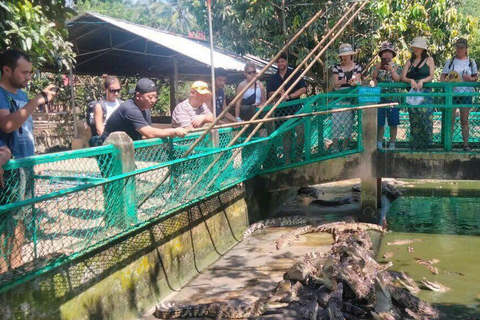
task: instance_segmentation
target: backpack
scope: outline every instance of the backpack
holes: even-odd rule
[[[452,57],[450,60],[449,67],[448,65],[448,70],[453,71],[451,70],[455,70],[451,67],[453,67],[455,57]],[[471,58],[469,58],[469,67],[473,74],[473,70],[472,67],[473,63]]]
[[[107,112],[106,105],[104,101],[102,100],[96,100],[89,102],[86,107],[85,116],[85,117],[87,125],[91,128],[92,136],[96,136],[98,134],[96,129],[94,117],[95,109],[96,104],[99,103],[102,109],[103,115],[103,120],[105,120]]]

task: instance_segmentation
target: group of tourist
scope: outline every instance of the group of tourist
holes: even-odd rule
[[[208,84],[202,81],[195,81],[191,86],[188,98],[177,105],[172,114],[172,128],[161,129],[152,126],[150,111],[157,101],[157,87],[154,81],[144,78],[139,80],[129,99],[125,101],[118,99],[121,88],[118,78],[111,76],[105,77],[105,97],[96,102],[94,108],[94,135],[90,142],[91,147],[103,144],[112,132],[123,131],[134,140],[145,138],[183,137],[192,129],[201,127],[214,121],[213,110],[219,115],[226,109],[227,101],[224,90],[228,74],[224,69],[217,69],[215,78],[216,98],[214,106]],[[3,165],[12,157],[18,159],[34,155],[34,141],[32,113],[35,109],[52,101],[58,90],[54,85],[50,85],[29,100],[23,89],[27,86],[32,76],[32,64],[29,56],[21,51],[7,50],[0,57],[1,76],[0,81],[0,187],[4,188],[3,199],[14,201],[27,197],[33,190],[32,180],[33,170],[24,169],[17,190],[24,190],[19,193],[11,187],[12,196],[7,194],[9,189],[4,187]],[[306,83],[288,67],[288,56],[283,52],[276,61],[277,72],[270,77],[265,88],[261,80],[252,81],[258,76],[255,64],[247,63],[244,69],[245,80],[238,85],[237,94],[243,92],[242,98],[237,101],[234,114],[226,112],[219,123],[232,123],[250,120],[275,92],[279,93],[277,100],[283,96],[286,101],[296,100],[306,93]],[[423,86],[434,79],[435,62],[428,52],[428,41],[422,37],[417,37],[411,42],[412,56],[402,68],[392,61],[398,53],[390,42],[383,42],[378,52],[381,61],[372,68],[372,79],[374,83],[387,83],[404,82],[409,84],[412,92],[428,93],[430,89]],[[461,38],[455,44],[457,54],[445,63],[440,81],[474,82],[478,80],[476,62],[468,57],[468,42]],[[333,67],[333,87],[336,92],[360,85],[362,80],[362,67],[354,61],[355,49],[349,44],[342,44],[339,49],[340,62]],[[412,146],[426,147],[431,143],[433,132],[433,108],[412,107],[408,108],[410,120]],[[346,147],[352,135],[354,119],[352,112],[341,112],[332,114],[332,150]],[[378,109],[378,148],[383,148],[382,143],[386,118],[390,127],[390,138],[389,149],[394,149],[400,117],[398,108]],[[462,96],[454,102],[461,105],[460,114],[464,150],[468,151],[469,126],[468,121],[470,108],[464,106],[472,103],[472,96]],[[19,241],[12,245],[11,255],[19,257],[20,247],[25,232],[23,224],[12,224],[10,233]],[[293,134],[297,139],[297,144],[302,145],[304,133],[298,128],[297,132],[284,135],[285,156],[289,156]],[[431,99],[418,94],[407,99],[407,103],[414,105],[431,103]],[[337,100],[334,107],[341,108],[353,102],[352,97],[346,96]],[[452,92],[473,92],[474,88],[457,86]],[[292,105],[283,115],[296,113],[302,105]],[[4,257],[0,257],[0,271],[6,268]],[[393,102],[396,98],[383,98],[381,102]],[[11,260],[11,267],[15,267],[15,260]],[[4,241],[13,241],[8,236]]]
[[[430,82],[434,79],[435,65],[434,59],[428,53],[428,43],[426,38],[417,37],[411,42],[412,55],[403,68],[394,63],[393,59],[397,54],[392,44],[388,42],[382,43],[378,54],[382,60],[372,68],[372,80],[376,83],[381,82],[385,83],[404,82],[411,86],[411,92],[420,92],[429,93],[430,89],[424,88],[424,84]],[[440,81],[474,82],[478,81],[478,72],[476,62],[468,56],[468,43],[466,39],[460,37],[455,44],[456,54],[445,62]],[[431,145],[433,137],[433,108],[410,107],[408,111],[410,120],[411,146],[414,149],[426,148]],[[394,151],[397,132],[397,128],[400,123],[399,108],[390,108],[388,109],[378,109],[378,148],[383,149],[382,140],[384,135],[385,119],[387,118],[390,131],[389,149]],[[471,104],[473,100],[471,96],[453,97],[453,104],[464,105],[459,108],[464,150],[469,151],[468,141],[469,137],[469,116],[470,108],[464,106]],[[416,95],[406,99],[407,105],[432,104],[432,99]],[[457,86],[452,89],[454,93],[474,92],[474,87],[465,87]],[[385,98],[381,101],[385,103],[399,101],[394,98]],[[383,93],[394,93],[394,90],[384,90]],[[452,116],[452,130],[456,118]]]

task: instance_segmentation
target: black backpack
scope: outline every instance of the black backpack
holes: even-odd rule
[[[455,57],[453,57],[450,59],[450,63],[448,69],[448,70],[453,71],[454,69],[454,61]],[[471,58],[469,58],[469,67],[473,74],[473,71],[472,67],[473,63]]]
[[[90,102],[89,102],[86,107],[85,116],[87,125],[91,128],[92,136],[96,136],[97,134],[94,117],[95,109],[96,104],[99,103],[102,109],[103,115],[103,120],[105,120],[107,112],[106,105],[104,101],[102,100],[95,100]]]

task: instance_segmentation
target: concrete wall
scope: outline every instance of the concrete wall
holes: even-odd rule
[[[172,215],[148,228],[112,245],[85,259],[76,261],[23,284],[0,296],[0,319],[132,319],[139,316],[172,291],[178,290],[219,258],[225,252],[242,239],[242,235],[248,223],[248,215],[244,187],[234,187],[197,205]]]
[[[415,179],[431,179],[454,180],[480,180],[480,154],[447,152],[443,153],[425,152],[417,152],[413,153],[407,152],[389,152],[385,153],[377,153],[377,160],[376,175],[380,177]]]
[[[265,190],[271,192],[291,189],[297,187],[312,185],[336,181],[358,178],[361,174],[362,154],[358,153],[343,157],[335,158],[319,162],[308,164],[304,166],[288,169],[273,173],[264,175],[257,177],[258,181],[257,183],[262,185]]]

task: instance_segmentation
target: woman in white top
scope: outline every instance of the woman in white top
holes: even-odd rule
[[[264,86],[261,82],[257,80],[253,85],[249,87],[243,95],[242,99],[237,101],[236,106],[236,110],[235,114],[238,121],[250,120],[256,112],[256,107],[263,105],[266,101],[266,91]],[[244,73],[246,80],[242,81],[239,85],[237,89],[237,96],[245,87],[245,86],[253,80],[257,73],[255,65],[251,62],[246,64],[244,69]]]
[[[105,100],[99,102],[95,105],[94,118],[95,126],[98,134],[100,137],[103,133],[105,125],[108,119],[111,115],[120,105],[123,102],[117,98],[121,95],[120,94],[121,88],[119,78],[112,76],[107,76],[105,79],[105,88],[106,92],[105,96]]]

